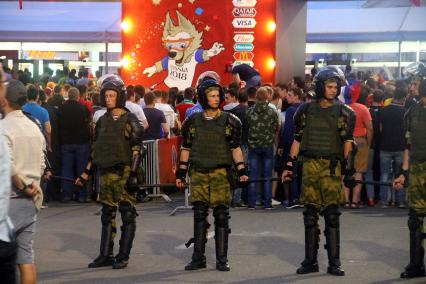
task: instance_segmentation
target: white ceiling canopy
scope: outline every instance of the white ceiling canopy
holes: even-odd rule
[[[121,32],[120,28],[121,20],[121,2],[34,2],[24,1],[22,10],[19,9],[18,1],[0,1],[0,41],[62,42],[121,42]]]

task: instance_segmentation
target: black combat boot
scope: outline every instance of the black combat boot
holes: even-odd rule
[[[216,269],[220,271],[230,271],[230,267],[228,263],[227,255],[228,249],[228,239],[230,231],[229,226],[229,208],[224,205],[220,205],[216,207],[215,206],[213,214],[215,219],[215,238],[216,260]]]
[[[230,267],[228,263],[227,255],[228,247],[228,238],[230,229],[228,228],[219,228],[215,227],[215,237],[216,259],[216,269],[220,271],[230,271]]]
[[[418,217],[414,210],[410,210],[408,224],[410,231],[410,263],[405,267],[405,271],[401,273],[400,278],[407,278],[424,277],[425,275],[424,256],[423,237],[424,239],[423,228],[423,217]]]
[[[340,229],[339,220],[340,212],[338,212],[337,206],[331,206],[326,208],[324,212],[325,224],[325,229],[324,233],[326,238],[326,243],[325,247],[327,251],[329,262],[329,266],[327,269],[327,273],[337,276],[344,276],[345,274],[344,270],[341,268],[340,253]]]
[[[119,209],[121,214],[123,224],[121,227],[121,237],[119,242],[120,246],[118,256],[117,254],[115,258],[115,262],[112,267],[114,269],[123,269],[128,265],[129,257],[135,235],[136,228],[136,224],[135,219],[137,215],[136,210],[134,207],[127,203],[124,204],[120,205]]]
[[[113,231],[114,229],[112,225],[113,218],[115,217],[116,211],[116,207],[106,206],[108,205],[103,205],[101,218],[102,224],[101,236],[100,249],[100,253],[98,257],[92,262],[88,264],[88,268],[96,268],[101,267],[110,266],[114,263],[115,259],[113,255],[113,247],[114,243],[113,238]]]
[[[194,244],[194,249],[191,262],[186,265],[184,269],[188,271],[201,269],[206,267],[205,247],[207,240],[207,233],[209,226],[207,221],[208,211],[208,204],[201,202],[194,202],[193,210],[194,212],[194,237],[188,243],[188,248],[191,242],[195,243]]]
[[[296,272],[298,274],[304,274],[311,273],[319,271],[317,259],[318,248],[319,244],[319,234],[320,232],[318,226],[318,211],[312,206],[307,206],[304,212],[305,236],[305,258],[301,265]]]

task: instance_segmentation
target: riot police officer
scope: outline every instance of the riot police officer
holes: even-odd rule
[[[426,214],[426,123],[426,80],[424,77],[420,82],[418,91],[420,99],[418,103],[413,105],[407,112],[405,117],[407,129],[406,135],[407,139],[407,147],[404,153],[402,168],[399,177],[395,179],[393,184],[396,189],[402,190],[407,180],[409,182],[407,195],[409,210],[408,226],[410,233],[410,263],[405,267],[405,271],[401,273],[400,277],[404,278],[425,277],[424,254],[425,252],[423,242],[425,235],[423,227],[423,221]]]
[[[191,261],[184,270],[196,270],[206,267],[205,247],[209,225],[207,221],[209,207],[213,208],[215,223],[216,269],[222,271],[230,271],[227,257],[229,228],[229,208],[231,200],[231,190],[228,177],[231,168],[235,166],[241,183],[248,179],[240,146],[241,132],[241,124],[238,118],[229,113],[220,111],[219,107],[224,99],[224,91],[216,80],[207,76],[200,83],[197,89],[197,96],[204,111],[193,114],[184,121],[182,128],[183,141],[180,156],[179,165],[176,175],[176,185],[180,188],[184,187],[188,169],[191,183],[191,201],[193,205],[194,217],[194,237],[189,241],[194,243],[194,250]]]
[[[314,101],[303,104],[299,107],[294,116],[295,134],[293,143],[282,176],[283,181],[291,181],[294,165],[298,160],[303,162],[302,189],[300,200],[305,206],[304,216],[305,234],[305,259],[297,270],[298,275],[319,271],[317,259],[320,232],[318,222],[319,214],[323,215],[325,220],[325,228],[326,246],[329,262],[327,272],[332,275],[343,276],[345,271],[341,268],[340,255],[340,230],[339,219],[340,213],[338,207],[344,199],[341,183],[341,168],[347,185],[353,182],[353,142],[353,131],[355,123],[355,115],[352,109],[336,100],[341,88],[342,81],[338,73],[331,69],[326,68],[318,72],[314,79],[316,97]]]
[[[101,217],[102,225],[100,249],[100,255],[87,266],[93,268],[107,266],[111,266],[115,269],[121,269],[127,266],[136,228],[135,219],[137,215],[135,207],[136,200],[133,194],[138,183],[137,175],[141,160],[141,152],[143,129],[135,115],[131,113],[125,108],[126,94],[126,89],[122,80],[117,75],[108,75],[100,79],[100,99],[102,106],[107,107],[107,112],[98,120],[95,129],[92,156],[84,172],[75,182],[80,185],[87,180],[95,165],[100,174],[100,189],[99,198],[102,205],[102,213]],[[114,238],[116,233],[115,220],[117,209],[121,214],[122,223],[119,253],[114,258],[113,254]]]

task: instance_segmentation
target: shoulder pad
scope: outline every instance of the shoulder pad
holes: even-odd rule
[[[242,124],[239,118],[235,115],[231,113],[227,113],[228,117],[227,118],[227,124],[231,125],[233,127],[241,127],[242,125]]]
[[[303,103],[296,109],[295,116],[299,116],[303,114],[306,114],[309,107],[311,103],[312,102]]]
[[[196,112],[192,114],[188,117],[186,117],[182,124],[182,128],[185,124],[186,127],[188,127],[193,124],[196,118],[199,113],[197,112]]]
[[[139,124],[139,121],[136,115],[130,112],[126,113],[128,114],[124,114],[127,115],[127,120],[130,122],[138,122]]]
[[[342,114],[343,116],[348,117],[355,117],[355,113],[353,109],[349,106],[345,104],[342,104],[342,110],[341,108]]]

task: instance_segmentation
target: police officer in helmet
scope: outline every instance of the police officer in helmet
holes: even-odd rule
[[[345,185],[354,186],[353,176],[354,172],[353,163],[353,131],[355,123],[355,115],[352,109],[336,100],[341,88],[342,80],[338,73],[334,69],[326,68],[317,73],[314,79],[316,97],[313,101],[301,105],[294,115],[295,133],[294,140],[282,174],[282,180],[286,182],[292,179],[294,164],[299,160],[303,162],[302,188],[300,200],[305,206],[304,216],[305,234],[305,259],[297,270],[297,274],[305,274],[319,271],[317,257],[320,231],[318,222],[320,213],[325,218],[325,230],[326,246],[329,262],[327,272],[332,275],[343,276],[345,271],[341,268],[340,255],[340,230],[339,219],[340,213],[338,207],[344,200],[344,195],[341,184],[341,174],[345,175]]]
[[[136,228],[135,219],[137,215],[135,207],[136,200],[134,195],[138,182],[137,175],[141,160],[141,151],[143,128],[135,115],[131,113],[125,108],[126,94],[126,89],[123,81],[117,75],[106,75],[99,79],[101,105],[107,108],[107,112],[98,120],[95,129],[92,155],[84,173],[75,182],[81,186],[88,178],[95,165],[100,174],[100,189],[99,198],[102,205],[102,211],[101,220],[102,224],[100,250],[99,256],[87,266],[91,268],[110,266],[115,269],[121,269],[127,266]],[[114,257],[113,253],[114,237],[116,233],[115,220],[117,209],[121,214],[122,223],[119,253]]]
[[[229,169],[236,167],[240,183],[248,179],[240,146],[241,132],[241,123],[237,117],[229,113],[220,111],[219,107],[224,98],[224,92],[218,81],[208,75],[201,80],[197,89],[197,97],[203,109],[203,112],[194,113],[184,121],[182,128],[183,141],[181,149],[178,169],[176,173],[176,184],[180,189],[185,187],[186,176],[188,171],[191,183],[191,201],[193,205],[194,217],[194,234],[189,243],[194,242],[194,250],[191,261],[184,270],[196,270],[206,267],[205,247],[209,225],[207,221],[209,208],[212,208],[215,224],[216,269],[220,271],[230,271],[227,257],[229,228],[229,208],[231,201],[231,189],[228,179]]]
[[[406,114],[405,118],[407,129],[406,138],[407,136],[407,144],[405,152],[404,150],[403,162],[400,174],[394,181],[393,186],[398,190],[404,190],[404,186],[408,181],[408,190],[407,195],[409,210],[408,226],[410,233],[410,261],[399,277],[404,278],[425,277],[425,272],[424,257],[425,251],[423,243],[425,236],[423,224],[426,213],[426,118],[426,80],[425,78],[420,81],[418,91],[420,100],[417,104],[413,104]]]

